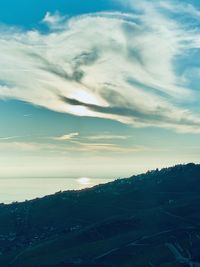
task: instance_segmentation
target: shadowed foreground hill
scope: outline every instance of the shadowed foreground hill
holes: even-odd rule
[[[26,202],[0,206],[0,266],[23,267],[62,267],[66,266],[95,267],[121,266],[126,267],[177,267],[191,266],[196,267],[200,266],[200,165],[191,164],[181,165],[170,168],[153,171],[126,179],[121,179],[104,185],[100,185],[93,188],[80,191],[72,191],[60,192],[51,196]]]

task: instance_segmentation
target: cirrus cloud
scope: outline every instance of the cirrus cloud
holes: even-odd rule
[[[67,113],[79,116],[89,116],[115,120],[138,127],[145,127],[152,126],[164,128],[171,128],[180,132],[200,132],[200,123],[199,114],[192,112],[187,106],[197,97],[192,89],[188,87],[188,82],[185,77],[176,71],[176,64],[183,56],[200,47],[200,31],[191,29],[189,25],[181,24],[171,16],[171,10],[169,5],[161,5],[162,1],[158,4],[154,3],[136,1],[133,11],[128,14],[116,12],[91,14],[69,18],[61,17],[58,12],[54,15],[47,13],[43,21],[49,26],[49,31],[45,33],[35,30],[25,32],[19,29],[0,26],[0,97],[20,100],[58,112]],[[197,17],[198,11],[193,7],[190,16],[196,11],[193,18]]]
[[[55,137],[51,137],[52,140],[61,141],[68,141],[73,139],[78,136],[79,136],[79,133],[76,132],[76,133],[65,134],[65,135]]]

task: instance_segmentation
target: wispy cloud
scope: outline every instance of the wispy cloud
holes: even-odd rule
[[[75,132],[77,133],[72,133],[63,135],[61,136],[55,137],[51,137],[52,140],[61,141],[68,141],[73,139],[78,136],[79,136],[79,133]]]
[[[1,153],[5,151],[6,153],[9,152],[16,153],[14,152],[21,153],[19,152],[26,153],[31,153],[32,156],[35,152],[37,156],[38,155],[41,153],[47,153],[45,152],[52,153],[50,152],[60,154],[61,152],[66,151],[67,153],[68,147],[66,146],[60,146],[55,144],[49,143],[43,143],[28,141],[6,141],[5,139],[5,142],[0,142],[0,147]]]
[[[151,151],[155,151],[157,149],[153,148],[139,145],[126,145],[123,141],[131,137],[130,136],[122,135],[115,135],[107,133],[100,135],[99,134],[93,135],[81,135],[77,132],[73,132],[75,133],[70,133],[59,136],[50,137],[46,136],[37,136],[37,142],[34,135],[34,141],[24,140],[25,136],[18,136],[0,137],[0,148],[1,152],[6,151],[6,152],[10,151],[14,152],[31,153],[53,153],[59,155],[64,155],[73,153],[75,155],[82,153],[93,153],[101,155],[107,153],[135,153]],[[21,139],[19,141],[16,139]],[[56,141],[58,142],[51,142]]]
[[[176,17],[170,1],[137,1],[126,1],[133,8],[128,15],[116,12],[84,15],[68,19],[60,15],[47,13],[43,20],[49,27],[49,32],[45,34],[35,30],[25,32],[16,28],[0,27],[0,81],[0,97],[17,99],[52,110],[59,112],[73,114],[79,116],[91,116],[115,120],[138,127],[145,127],[152,126],[175,129],[180,132],[200,132],[200,119],[198,113],[189,108],[199,96],[188,86],[190,82],[184,74],[177,71],[176,67],[183,57],[190,55],[194,49],[200,50],[200,31],[191,27],[188,23],[179,21]],[[179,4],[183,14],[187,14],[194,20],[199,19],[199,10],[190,5],[189,10],[185,8],[185,4]],[[60,140],[69,140],[67,136],[62,136]]]
[[[45,146],[43,146],[43,145],[35,143],[27,142],[2,142],[4,143],[0,143],[0,148],[2,153],[2,150],[10,151],[14,152],[18,151],[17,152],[23,151],[21,152],[30,152],[37,151]]]
[[[7,136],[5,137],[0,137],[0,141],[12,140],[17,139],[22,137],[20,136]]]
[[[136,146],[138,145],[132,146],[123,146],[118,144],[108,143],[96,143],[76,141],[72,141],[72,142],[75,146],[73,148],[74,152],[77,148],[79,152],[95,152],[114,153],[130,153],[139,152],[150,151],[153,149],[148,147],[142,146]]]
[[[66,17],[62,16],[61,15],[58,11],[54,14],[49,13],[51,12],[47,12],[45,16],[42,21],[42,23],[46,24],[51,28],[55,30],[62,29],[63,27],[63,23],[65,24]]]
[[[123,135],[117,135],[106,134],[102,135],[92,135],[87,137],[87,139],[92,140],[125,140],[129,138],[131,136]]]
[[[22,115],[25,117],[32,117],[33,114],[26,114]]]
[[[119,144],[99,142],[91,142],[71,140],[70,142],[63,144],[42,143],[34,142],[28,142],[6,141],[4,142],[0,142],[0,147],[1,153],[7,152],[17,153],[21,153],[29,155],[39,155],[47,153],[52,153],[55,155],[68,155],[70,152],[70,155],[80,155],[80,153],[85,153],[89,154],[94,153],[100,155],[104,155],[108,153],[136,153],[152,151],[156,151],[156,149],[154,148],[137,145],[126,146]]]

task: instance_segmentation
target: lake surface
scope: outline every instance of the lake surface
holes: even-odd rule
[[[16,201],[22,202],[20,201],[30,200],[39,197],[44,197],[42,196],[53,194],[59,191],[73,190],[77,190],[93,186],[98,184],[105,183],[111,181],[111,179],[105,179],[89,178],[83,177],[81,178],[49,178],[8,178],[0,179],[0,203],[10,203]]]

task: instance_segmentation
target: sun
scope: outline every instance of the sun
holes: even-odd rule
[[[77,182],[82,185],[89,185],[90,183],[90,178],[86,177],[82,177],[78,179],[77,178]]]

